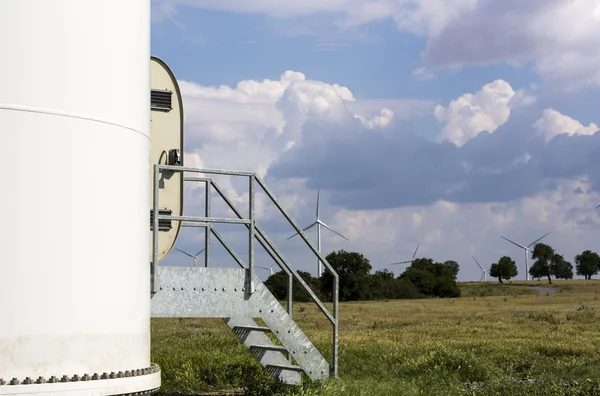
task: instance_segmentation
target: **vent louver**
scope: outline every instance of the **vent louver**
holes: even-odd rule
[[[163,111],[168,112],[172,110],[172,92],[167,90],[163,90],[151,89],[151,110]]]
[[[169,231],[172,227],[171,220],[161,219],[159,217],[158,225],[159,231]],[[159,216],[164,215],[170,216],[172,215],[172,211],[167,209],[159,209]],[[153,228],[153,224],[154,214],[152,208],[150,211],[150,229],[152,232]]]

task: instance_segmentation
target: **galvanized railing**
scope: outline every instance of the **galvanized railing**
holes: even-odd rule
[[[155,289],[158,261],[158,246],[159,220],[181,221],[183,227],[202,227],[206,229],[205,238],[205,266],[208,267],[210,262],[210,234],[214,235],[241,268],[245,268],[247,283],[246,292],[254,293],[254,286],[251,282],[255,266],[254,243],[256,239],[274,262],[288,275],[287,306],[288,315],[292,316],[293,292],[293,278],[297,280],[307,292],[320,310],[332,325],[333,329],[332,344],[332,360],[331,369],[334,377],[338,377],[338,343],[339,321],[339,276],[326,259],[310,241],[304,232],[291,216],[286,212],[273,193],[255,173],[225,170],[188,168],[180,166],[154,165],[153,196],[153,214],[159,213],[159,182],[162,171],[196,173],[205,174],[249,177],[249,215],[247,219],[231,201],[213,179],[204,177],[186,177],[182,174],[184,182],[200,182],[205,184],[205,217],[157,215],[153,216],[152,241],[153,246],[151,261],[151,292],[156,293]],[[256,221],[254,212],[255,198],[255,184],[258,184],[280,212],[293,227],[306,244],[332,274],[333,278],[333,315],[326,307],[281,252]],[[210,225],[213,223],[244,224],[248,229],[249,254],[247,267],[241,259],[215,228]],[[211,217],[211,192],[213,188],[238,218],[227,218]]]

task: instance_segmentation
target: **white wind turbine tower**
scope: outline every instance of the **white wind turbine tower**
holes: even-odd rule
[[[476,259],[474,256],[472,256],[474,260],[482,271],[482,275],[480,279],[480,283],[483,280],[485,283],[487,280],[487,270],[483,268],[480,264]]]
[[[389,265],[395,265],[412,263],[414,260],[417,252],[420,245],[421,244],[418,244],[414,252],[411,260],[409,260],[393,263]]]
[[[196,262],[198,255],[204,251],[206,249],[204,248],[195,255],[190,254],[176,247],[175,248],[175,249],[184,254],[192,258],[193,260],[193,264],[194,268],[196,266]]]
[[[530,280],[528,269],[529,271],[528,262],[530,248],[538,242],[545,237],[551,233],[549,231],[548,233],[537,239],[526,246],[524,246],[508,239],[502,236],[500,237],[511,243],[525,250],[525,264],[526,280]]]
[[[311,224],[301,231],[306,231],[316,225],[317,227],[317,249],[321,254],[321,226],[326,228],[345,239],[348,240],[345,236],[334,230],[324,222],[320,220],[320,189],[319,187],[317,193],[316,216],[316,221]],[[322,272],[322,264],[319,258],[317,256],[317,265],[318,269],[317,276],[320,276]],[[299,233],[295,233],[294,235],[293,235],[286,239],[289,240]]]

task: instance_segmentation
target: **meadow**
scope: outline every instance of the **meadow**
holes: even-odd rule
[[[212,391],[237,390],[238,394],[257,395],[584,395],[600,395],[600,280],[553,281],[552,286],[546,281],[499,283],[492,281],[485,283],[460,283],[462,297],[451,299],[395,300],[340,303],[339,379],[313,384],[307,379],[302,387],[286,388],[276,384],[220,319],[152,319],[152,361],[162,366],[162,393],[194,395]],[[296,303],[294,307],[294,318],[327,359],[331,357],[331,327],[312,303]],[[557,293],[536,293],[530,286],[553,287]]]

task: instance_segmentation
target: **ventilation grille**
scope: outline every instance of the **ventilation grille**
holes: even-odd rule
[[[168,112],[172,109],[172,92],[167,90],[160,90],[153,89],[151,92],[151,110],[163,111]]]
[[[168,231],[172,229],[172,224],[171,220],[161,219],[159,219],[158,224],[159,231]],[[167,215],[168,216],[172,215],[172,211],[167,209],[159,209],[159,216],[163,215]],[[150,229],[152,232],[153,228],[154,213],[152,209],[150,211]]]

